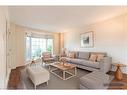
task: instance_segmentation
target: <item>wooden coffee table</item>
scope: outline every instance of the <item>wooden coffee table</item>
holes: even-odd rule
[[[76,76],[77,71],[76,66],[76,65],[68,63],[67,63],[63,65],[62,63],[58,62],[57,63],[51,64],[49,66],[49,70],[50,72],[63,80],[66,80],[71,78],[75,76]]]

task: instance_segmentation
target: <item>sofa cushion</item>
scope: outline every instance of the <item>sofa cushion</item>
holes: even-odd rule
[[[79,64],[83,62],[85,60],[81,59],[74,59],[70,58],[70,61],[73,63]]]
[[[83,65],[95,68],[100,68],[99,63],[100,62],[94,62],[87,60],[85,60],[81,63],[79,64]]]
[[[92,54],[100,55],[98,54],[103,54],[105,58],[107,55],[107,53],[103,52],[90,52],[90,56]]]
[[[84,59],[88,60],[89,58],[89,52],[78,52],[78,58],[80,59]]]
[[[108,85],[106,86],[105,84],[109,84],[110,80],[109,79],[109,75],[106,74],[98,71],[95,71],[91,73],[84,76],[80,78],[80,84],[84,86],[85,87],[89,88],[90,89],[101,89],[108,88]]]
[[[70,58],[69,61],[78,65],[81,65],[94,68],[98,68],[96,69],[100,68],[99,63],[100,62],[93,62],[88,60],[80,59],[74,59]]]

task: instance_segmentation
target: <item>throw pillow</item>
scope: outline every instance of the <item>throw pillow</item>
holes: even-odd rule
[[[44,55],[45,58],[50,58],[50,55]]]
[[[96,62],[97,58],[97,55],[95,54],[91,54],[89,60],[95,62]]]
[[[46,53],[42,56],[44,56],[44,58],[50,58],[51,56],[51,54],[50,53]]]
[[[75,53],[73,52],[69,52],[68,55],[69,58],[75,58]]]
[[[98,62],[102,60],[104,58],[104,54],[98,54],[97,56],[97,60]]]

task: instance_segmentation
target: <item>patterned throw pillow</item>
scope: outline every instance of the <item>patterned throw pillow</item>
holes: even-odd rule
[[[46,53],[42,56],[44,56],[44,58],[50,58],[51,56],[51,54],[50,53]]]
[[[95,62],[97,61],[97,55],[95,54],[91,54],[89,60]]]
[[[75,53],[73,52],[69,52],[68,55],[69,58],[75,58]]]
[[[104,54],[98,54],[97,56],[97,60],[98,62],[102,60],[103,58],[104,60]]]

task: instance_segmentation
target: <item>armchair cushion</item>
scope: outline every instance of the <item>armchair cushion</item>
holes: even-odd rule
[[[55,61],[55,56],[54,56],[49,52],[43,52],[42,55],[43,56],[42,59],[43,62],[50,62]]]
[[[51,53],[49,52],[44,52],[43,54],[42,52],[43,58],[50,58],[51,57]]]
[[[46,61],[50,61],[55,59],[53,58],[45,58],[42,60]]]

